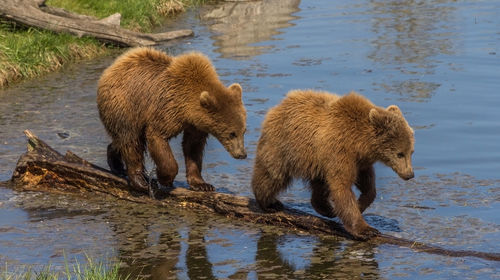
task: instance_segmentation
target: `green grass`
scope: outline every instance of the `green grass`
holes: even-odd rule
[[[66,34],[58,34],[33,28],[21,28],[11,23],[5,22],[0,22],[0,88],[15,80],[34,77],[58,69],[64,64],[68,62],[91,58],[107,52],[103,45],[91,38],[79,38]]]
[[[84,59],[90,59],[109,52],[108,47],[94,39],[88,38],[78,38],[71,35],[54,33],[33,28],[19,27],[12,23],[0,20],[0,89],[6,87],[15,81],[35,77],[55,70],[67,63]],[[161,18],[183,11],[184,7],[200,4],[204,0],[48,0],[46,5],[63,8],[73,12],[103,18],[115,13],[121,13],[121,25],[125,28],[137,31],[148,32],[156,25],[161,23]]]
[[[60,279],[89,280],[127,280],[131,278],[127,277],[122,277],[119,273],[119,263],[109,264],[102,262],[95,262],[87,256],[87,262],[84,266],[76,262],[72,265],[70,265],[66,262],[64,271],[56,271],[49,265],[38,270],[36,270],[31,267],[26,268],[21,271],[15,271],[13,272],[9,271],[7,265],[4,267],[0,273],[0,280],[56,280]]]
[[[65,0],[48,0],[47,5],[55,6],[81,14],[90,15],[99,18],[103,18],[117,12],[122,15],[121,26],[125,28],[137,31],[150,32],[153,26],[158,25],[163,17],[183,11],[185,6],[190,6],[202,2],[198,0],[104,0],[75,0],[71,1]]]

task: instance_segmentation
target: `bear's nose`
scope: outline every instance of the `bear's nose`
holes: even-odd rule
[[[246,159],[247,157],[247,156],[246,152],[240,154],[235,158],[240,159]]]
[[[410,180],[410,179],[414,178],[414,173],[412,170],[412,172],[404,177],[405,180]]]

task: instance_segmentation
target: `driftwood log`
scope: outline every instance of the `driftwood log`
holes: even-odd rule
[[[75,14],[60,8],[48,7],[45,4],[45,0],[0,0],[0,17],[9,20],[25,25],[48,30],[59,33],[69,33],[79,37],[86,36],[93,37],[105,42],[127,47],[155,45],[161,42],[174,39],[193,35],[192,30],[180,30],[162,33],[150,34],[135,32],[120,27],[120,14],[114,14],[106,18],[99,20],[93,17],[83,15]]]
[[[274,213],[263,213],[256,204],[255,200],[250,198],[215,192],[208,193],[191,191],[184,188],[173,188],[168,190],[165,198],[160,200],[153,200],[145,193],[139,193],[135,190],[130,188],[125,179],[113,175],[109,171],[88,162],[69,151],[64,156],[52,148],[29,131],[25,131],[28,141],[28,152],[21,155],[11,180],[5,184],[18,191],[37,191],[41,192],[73,194],[92,193],[96,195],[109,195],[137,203],[145,203],[159,207],[171,207],[173,202],[195,209],[206,209],[229,218],[254,223],[271,225],[298,232],[321,235],[332,235],[347,238],[352,238],[339,223],[312,215],[287,207],[282,212]],[[373,244],[390,244],[410,248],[416,251],[453,257],[475,257],[495,261],[500,261],[500,254],[471,251],[450,250],[405,239],[383,234],[368,241]]]

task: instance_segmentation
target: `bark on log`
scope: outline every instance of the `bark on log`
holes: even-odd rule
[[[75,14],[59,8],[49,7],[44,6],[44,0],[2,0],[0,3],[0,18],[11,20],[24,25],[37,27],[59,33],[70,33],[79,37],[86,36],[94,37],[105,42],[127,47],[155,45],[161,42],[174,39],[193,35],[192,30],[180,30],[162,33],[152,34],[135,32],[120,28],[119,24],[120,20],[120,14],[115,14],[103,19],[99,20],[89,16]]]
[[[97,195],[109,195],[122,199],[138,203],[145,203],[162,207],[172,207],[172,202],[191,208],[209,210],[232,219],[236,219],[248,222],[272,225],[295,231],[321,235],[332,235],[347,238],[352,238],[338,222],[318,217],[287,207],[282,212],[274,213],[263,213],[258,207],[254,199],[216,192],[197,192],[182,188],[172,188],[167,191],[167,196],[161,200],[150,199],[148,195],[130,188],[125,179],[115,176],[105,169],[92,164],[69,151],[64,156],[58,152],[27,130],[25,133],[28,139],[28,152],[21,156],[10,181],[5,184],[18,191],[36,191],[52,193],[80,194],[85,193],[93,193]],[[383,234],[368,241],[373,244],[390,244],[410,248],[416,251],[453,257],[475,257],[495,261],[500,261],[500,254],[472,251],[450,250],[405,239]]]

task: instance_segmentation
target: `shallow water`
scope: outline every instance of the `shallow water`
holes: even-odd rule
[[[382,107],[397,103],[415,130],[416,144],[414,158],[416,178],[408,182],[401,181],[388,167],[376,164],[378,197],[365,216],[368,222],[385,233],[454,249],[500,252],[500,150],[498,144],[500,137],[499,83],[500,79],[500,2],[487,1],[286,1],[229,2],[190,11],[169,22],[162,29],[193,28],[197,36],[157,47],[173,55],[192,50],[202,51],[211,57],[224,83],[240,82],[243,87],[248,116],[247,144],[249,156],[246,160],[233,160],[216,140],[209,139],[204,160],[204,177],[220,191],[250,196],[249,181],[260,124],[267,110],[278,103],[291,88],[312,88],[341,93],[357,90]],[[0,188],[0,264],[15,267],[25,264],[39,265],[50,263],[57,268],[64,264],[64,258],[84,260],[84,254],[98,258],[117,258],[123,263],[123,272],[159,279],[167,278],[303,278],[470,278],[474,279],[499,278],[500,264],[472,258],[451,258],[415,252],[409,249],[386,245],[372,246],[357,242],[286,233],[275,229],[240,223],[217,217],[174,209],[159,210],[112,200],[76,200],[70,197],[38,194],[19,194]],[[68,66],[59,72],[19,84],[0,92],[0,180],[8,180],[20,154],[25,151],[24,129],[30,129],[62,152],[68,149],[97,164],[105,166],[105,149],[109,140],[98,118],[95,103],[96,82],[103,69],[111,63],[114,56]],[[282,198],[285,203],[312,213],[309,201],[310,192],[298,181]],[[182,162],[179,136],[173,145],[177,161]],[[184,172],[182,167],[176,181],[179,186],[184,184]]]

